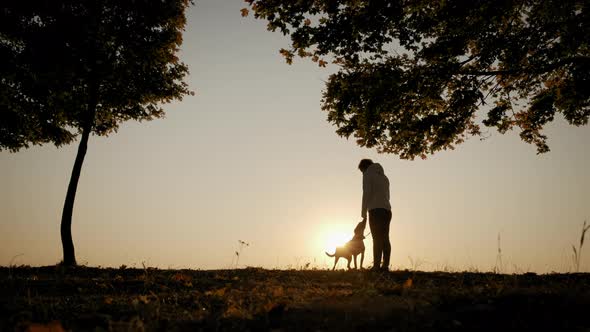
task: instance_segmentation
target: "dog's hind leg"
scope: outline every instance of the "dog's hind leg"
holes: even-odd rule
[[[338,255],[335,259],[334,265],[332,270],[334,271],[338,261],[340,257]]]

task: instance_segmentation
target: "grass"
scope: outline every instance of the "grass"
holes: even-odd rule
[[[187,330],[220,331],[229,330],[334,331],[429,331],[472,330],[489,331],[556,330],[588,330],[590,323],[585,317],[590,306],[590,275],[582,274],[510,275],[495,273],[396,271],[380,274],[363,271],[291,270],[268,270],[256,268],[205,271],[122,267],[118,269],[81,267],[70,269],[59,267],[22,267],[0,268],[0,331],[25,330],[32,326],[38,330],[106,331],[183,331]]]
[[[240,240],[229,270],[154,269],[142,261],[142,268],[95,268],[82,266],[70,268],[61,265],[36,268],[12,264],[20,255],[13,256],[8,267],[0,267],[0,331],[210,331],[248,330],[253,331],[357,331],[361,330],[382,331],[512,331],[535,330],[574,331],[590,330],[590,322],[585,319],[590,302],[590,274],[575,273],[538,275],[534,273],[505,274],[500,233],[498,233],[496,262],[489,274],[473,268],[466,272],[453,271],[445,265],[442,272],[423,272],[418,270],[426,261],[409,257],[410,269],[381,273],[365,271],[331,271],[297,261],[297,269],[269,270],[258,268],[237,269],[242,252],[250,244]],[[572,260],[575,272],[579,272],[585,234],[590,228],[584,220],[579,245],[572,247]]]
[[[572,245],[573,253],[572,258],[575,270],[575,272],[579,272],[580,263],[581,259],[581,255],[585,237],[585,234],[588,229],[590,229],[590,225],[586,226],[586,221],[584,221],[582,229],[581,234],[579,245],[577,249],[576,249],[575,245]]]
[[[19,257],[24,256],[24,254],[16,254],[18,255],[13,256],[10,261],[8,268],[8,278],[11,279],[12,277],[12,269],[17,266],[14,263],[15,260]]]

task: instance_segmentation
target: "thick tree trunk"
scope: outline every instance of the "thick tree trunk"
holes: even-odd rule
[[[76,157],[67,191],[62,214],[61,225],[61,237],[63,249],[63,264],[67,266],[75,266],[76,264],[74,244],[73,244],[71,228],[74,203],[78,184],[84,159],[86,154],[88,141],[91,129],[89,128],[84,128]]]

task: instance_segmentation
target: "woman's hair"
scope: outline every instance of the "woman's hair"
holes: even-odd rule
[[[359,164],[357,168],[363,172],[371,165],[373,164],[373,161],[370,159],[362,159]]]

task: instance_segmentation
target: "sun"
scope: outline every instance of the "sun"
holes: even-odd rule
[[[346,242],[350,240],[350,235],[344,232],[327,232],[325,235],[323,240],[325,244],[325,251],[329,252],[331,254],[335,252],[336,247],[343,246]]]

